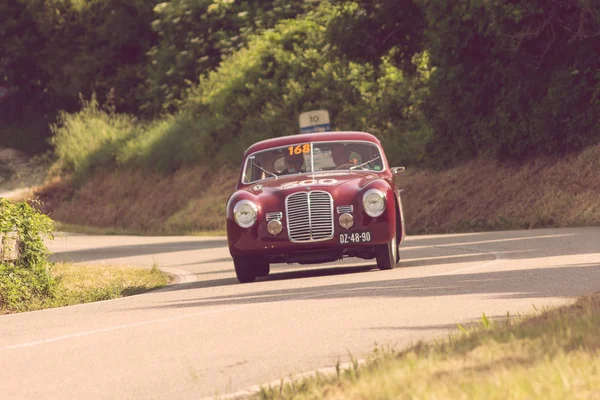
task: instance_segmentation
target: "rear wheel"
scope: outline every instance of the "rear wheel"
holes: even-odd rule
[[[394,237],[386,244],[376,246],[375,249],[377,264],[378,268],[382,270],[387,270],[395,268],[398,261],[398,248],[396,236],[395,234]]]
[[[256,272],[249,257],[241,256],[233,256],[234,265],[237,278],[240,283],[247,283],[254,282],[257,276]]]

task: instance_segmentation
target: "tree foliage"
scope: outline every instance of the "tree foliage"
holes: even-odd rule
[[[356,1],[340,0],[333,0],[330,18],[327,25],[327,33],[328,41],[339,56],[346,57],[354,61],[379,64],[384,56],[389,57],[400,67],[404,70],[413,71],[412,57],[423,50],[424,18],[422,9],[412,0],[360,0]]]
[[[430,96],[427,102],[426,114],[436,136],[427,151],[436,164],[448,164],[476,157],[507,159],[521,159],[542,153],[560,154],[580,148],[600,140],[600,127],[597,117],[600,113],[600,45],[600,3],[596,1],[552,0],[489,1],[472,0],[467,2],[427,2],[423,7],[426,17],[426,46],[431,55],[431,62],[436,68],[430,82]]]
[[[119,110],[129,112],[137,111],[138,92],[145,79],[146,53],[154,42],[156,34],[152,31],[151,23],[154,16],[152,1],[142,0],[8,0],[0,6],[0,81],[11,89],[12,95],[4,100],[1,115],[5,121],[25,119],[34,113],[55,115],[58,110],[73,111],[78,110],[80,94],[88,98],[95,92],[104,99],[112,91],[112,99]]]
[[[169,169],[219,156],[226,159],[254,140],[296,132],[297,113],[312,108],[329,108],[335,128],[368,130],[380,135],[397,159],[440,167],[478,157],[518,160],[537,154],[564,154],[600,140],[600,0],[469,0],[465,1],[395,0],[323,0],[290,2],[282,0],[174,0],[162,3],[146,0],[8,0],[0,6],[0,82],[12,89],[10,101],[4,100],[2,114],[21,119],[27,114],[46,113],[53,117],[59,110],[76,111],[80,94],[89,99],[97,91],[99,103],[107,102],[113,111],[105,114],[61,114],[55,132],[90,128],[88,132],[77,133],[75,143],[89,143],[93,151],[81,152],[98,159],[77,162],[86,169],[95,164],[137,165],[147,163]],[[155,122],[135,125],[133,117],[125,117],[127,127],[120,131],[120,122],[110,125],[117,140],[104,145],[99,138],[82,139],[116,117],[115,111],[146,117],[161,115]],[[60,155],[73,160],[78,157],[59,145],[68,141],[55,140]],[[95,125],[84,121],[87,117],[104,121]]]
[[[164,110],[174,111],[191,85],[198,83],[200,77],[215,69],[224,58],[231,55],[245,46],[251,34],[260,30],[271,28],[280,20],[295,17],[309,8],[312,2],[308,1],[266,0],[240,0],[236,1],[218,0],[175,0],[158,4],[154,9],[156,18],[151,25],[160,38],[149,52],[148,89],[147,101],[144,105],[144,109],[152,114],[156,114]]]

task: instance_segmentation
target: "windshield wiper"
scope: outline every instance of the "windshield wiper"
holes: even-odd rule
[[[350,167],[349,170],[353,170],[356,168],[360,168],[365,166],[370,163],[379,159],[380,159],[380,156],[378,156],[366,162]]]
[[[278,177],[277,175],[273,173],[268,171],[260,166],[253,162],[252,163],[253,166],[270,175],[276,179],[278,179]]]

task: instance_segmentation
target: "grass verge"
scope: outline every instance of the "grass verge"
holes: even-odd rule
[[[113,299],[141,293],[154,289],[166,286],[170,278],[156,267],[151,269],[123,266],[85,266],[68,263],[56,263],[51,269],[51,274],[58,278],[59,284],[54,297],[50,299],[33,299],[29,302],[10,308],[0,308],[0,314],[5,314],[66,306]]]
[[[492,322],[484,316],[480,326],[468,330],[461,327],[461,333],[430,344],[421,343],[403,352],[377,350],[362,366],[354,362],[352,367],[329,377],[317,376],[271,388],[264,388],[254,398],[267,399],[495,399],[600,399],[600,293],[578,299],[575,304],[543,312],[532,317]]]

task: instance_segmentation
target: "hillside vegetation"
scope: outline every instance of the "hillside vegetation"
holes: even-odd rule
[[[537,159],[520,166],[506,165],[496,161],[474,161],[439,172],[410,169],[398,177],[398,185],[402,190],[407,232],[412,234],[481,231],[497,229],[529,229],[533,228],[600,225],[600,203],[597,198],[600,191],[600,146],[594,146],[580,153],[560,158]],[[223,233],[225,229],[225,205],[229,195],[234,192],[239,170],[220,167],[196,167],[184,167],[170,175],[136,169],[97,173],[77,190],[63,180],[56,180],[37,193],[44,201],[46,209],[57,220],[70,225],[69,230],[80,226],[101,228],[103,232],[150,234],[174,234],[208,232]]]
[[[298,133],[298,113],[322,107],[330,111],[334,130],[365,130],[381,138],[391,163],[435,170],[458,167],[474,160],[490,167],[479,169],[476,178],[499,171],[512,171],[538,159],[556,161],[600,142],[600,2],[584,0],[475,0],[460,2],[413,0],[309,0],[294,2],[277,0],[174,0],[166,2],[146,0],[7,0],[0,7],[0,83],[5,92],[0,110],[0,142],[34,151],[50,144],[55,162],[53,174],[82,199],[88,186],[117,177],[165,182],[187,175],[200,189],[218,183],[215,174],[229,176],[240,163],[243,150],[256,140]],[[506,211],[494,222],[483,212],[462,227],[530,225],[517,212]],[[183,194],[164,206],[157,221],[170,221],[168,226],[178,231],[176,212],[191,206]],[[123,214],[135,215],[135,210],[119,213],[107,211],[116,224],[135,227],[122,220]],[[428,184],[442,176],[424,172],[420,175]],[[129,199],[144,197],[143,183],[135,194],[129,189]],[[145,230],[154,222],[138,221],[135,229]],[[447,228],[424,224],[417,231]],[[194,184],[182,191],[194,197]],[[559,219],[542,217],[548,224]],[[212,230],[220,224],[207,222]],[[564,187],[554,180],[551,187]]]
[[[538,154],[561,155],[599,141],[600,89],[600,60],[597,42],[600,32],[600,5],[596,1],[568,0],[433,2],[418,0],[339,1],[335,0],[288,2],[281,0],[241,1],[209,0],[176,0],[161,3],[148,0],[10,0],[0,5],[0,84],[9,89],[1,111],[3,141],[12,141],[16,127],[32,138],[40,135],[39,129],[24,129],[24,123],[51,122],[59,115],[52,141],[64,169],[78,174],[97,167],[138,165],[170,171],[189,164],[206,164],[214,160],[237,163],[242,147],[260,138],[296,133],[298,112],[316,108],[328,108],[335,128],[371,131],[383,139],[393,161],[442,167],[477,158],[518,160]],[[96,93],[101,113],[93,100],[82,112],[79,94],[88,102]]]

